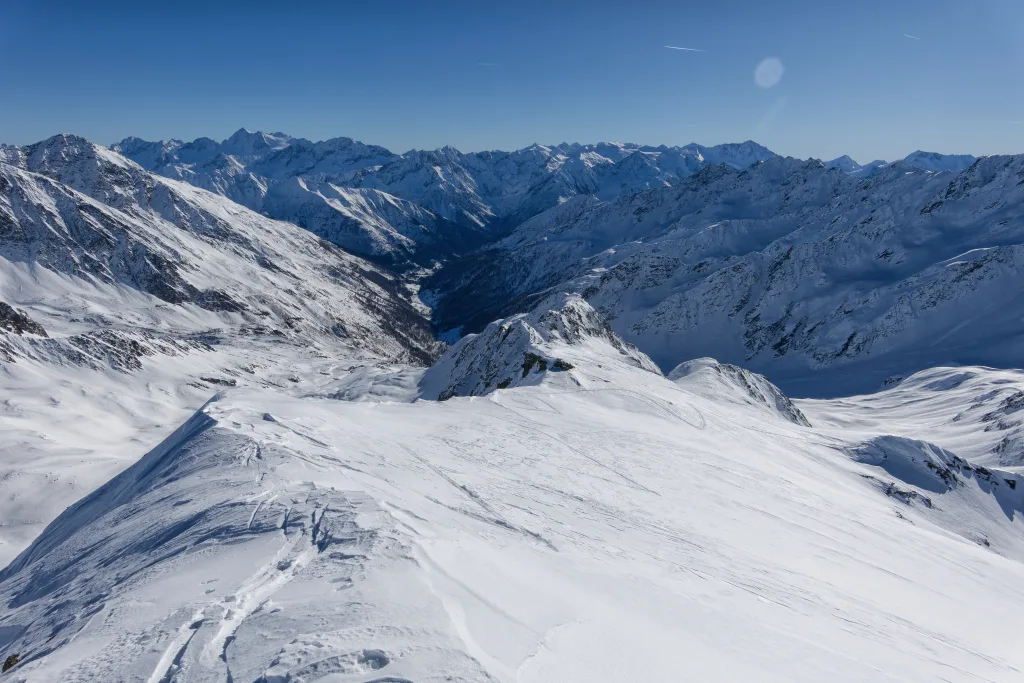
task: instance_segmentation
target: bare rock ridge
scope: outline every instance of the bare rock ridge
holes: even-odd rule
[[[0,330],[18,335],[30,334],[42,337],[46,337],[47,335],[43,327],[38,323],[32,320],[28,315],[21,311],[15,309],[5,302],[0,301]]]

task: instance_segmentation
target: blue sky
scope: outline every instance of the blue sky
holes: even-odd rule
[[[521,147],[534,142],[621,140],[653,144],[715,143],[754,139],[782,154],[830,158],[847,152],[859,160],[902,157],[914,150],[983,154],[1024,152],[1024,0],[781,0],[522,2],[221,2],[54,2],[0,3],[0,141],[23,145],[59,132],[73,132],[105,144],[132,134],[149,139],[210,137],[222,139],[241,126],[318,139],[344,135],[401,151],[452,144],[464,150]],[[783,77],[770,89],[755,84],[755,67],[771,56],[783,63]],[[666,49],[665,45],[695,48],[703,52]]]

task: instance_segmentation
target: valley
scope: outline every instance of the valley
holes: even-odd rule
[[[1024,674],[1014,628],[1024,592],[1024,317],[1024,156],[966,157],[917,152],[893,163],[788,159],[756,143],[667,147],[619,143],[534,145],[512,152],[392,151],[342,137],[318,142],[242,129],[222,142],[126,139],[108,148],[70,134],[0,151],[0,561],[0,656],[18,656],[0,680],[296,683],[567,680],[848,681],[1014,680]]]

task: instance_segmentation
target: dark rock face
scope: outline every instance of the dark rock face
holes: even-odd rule
[[[15,309],[5,302],[0,302],[0,330],[18,335],[26,334],[31,334],[46,337],[47,334],[42,326],[30,318],[24,313]]]

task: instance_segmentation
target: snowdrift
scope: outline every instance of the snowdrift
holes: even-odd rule
[[[158,448],[56,520],[0,577],[0,648],[19,657],[12,680],[37,681],[508,681],[697,679],[708,681],[1012,680],[1024,665],[1013,624],[1024,599],[1024,527],[1015,476],[976,467],[937,446],[900,437],[862,438],[858,427],[808,427],[781,416],[708,361],[696,362],[676,384],[602,341],[598,370],[578,374],[582,384],[543,382],[444,401],[399,402],[298,397],[271,390],[226,389]],[[539,348],[568,353],[596,347],[593,337],[567,344],[585,310],[572,298],[548,324],[529,318]],[[685,385],[703,376],[716,379],[706,395]]]

